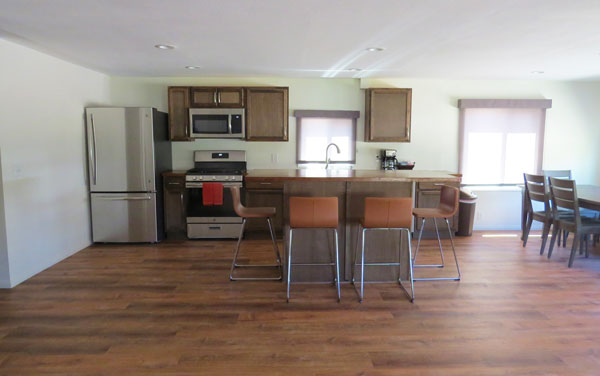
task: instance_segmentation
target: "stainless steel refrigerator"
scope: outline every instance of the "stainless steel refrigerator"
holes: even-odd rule
[[[126,108],[86,108],[87,148],[91,203],[92,236],[94,242],[159,242],[164,237],[163,211],[162,172],[171,169],[171,145],[168,139],[167,114],[152,108],[128,107]]]

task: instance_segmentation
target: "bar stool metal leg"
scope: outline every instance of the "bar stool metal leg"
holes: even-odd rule
[[[363,228],[359,225],[359,233],[361,241],[361,270],[360,289],[357,288],[355,282],[355,268],[359,265],[357,261],[358,253],[358,237],[357,240],[357,246],[355,249],[355,255],[352,267],[352,282],[359,297],[359,302],[362,303],[364,299],[364,272],[365,266],[401,266],[402,262],[389,262],[367,263],[365,261],[365,246],[366,232],[370,230],[374,231],[379,230],[391,231],[396,230],[400,231],[400,233],[406,231],[408,237],[409,275],[411,286],[411,293],[408,292],[402,283],[402,280],[399,274],[398,281],[401,287],[413,303],[414,299],[414,293],[413,270],[411,241],[410,230],[403,228]],[[401,252],[401,243],[398,251]],[[402,242],[402,238],[400,238],[400,242]],[[399,260],[401,255],[399,253]]]
[[[418,240],[417,245],[413,259],[413,264],[415,267],[414,263],[416,259],[419,249],[424,227],[426,219],[427,218],[422,218],[420,231],[419,232]]]
[[[271,218],[267,217],[267,221],[269,228],[272,241],[277,263],[279,266],[281,276],[283,276],[283,269],[281,260],[281,256],[279,251],[276,239],[275,234],[272,223]]]
[[[337,292],[338,298],[338,302],[342,301],[341,300],[341,291],[340,282],[339,261],[339,252],[338,233],[337,229],[338,228],[334,229],[335,237],[335,256],[336,278]]]
[[[427,278],[415,278],[414,281],[427,281],[448,280],[459,281],[461,278],[461,274],[456,254],[454,245],[452,232],[449,223],[448,218],[444,218],[445,222],[446,222],[449,235],[452,249],[458,275],[457,277]],[[425,265],[412,265],[415,267],[428,267]]]
[[[400,270],[398,282],[406,294],[407,294],[410,299],[411,303],[414,302],[415,296],[414,290],[413,269],[412,257],[411,236],[409,229],[401,229],[401,233],[402,232],[406,231],[407,237],[409,258],[409,276],[411,292],[410,295],[402,283],[402,280],[400,275],[401,271]],[[401,247],[399,247],[399,261],[401,256]],[[400,245],[402,241],[402,238],[400,238]]]
[[[339,257],[339,240],[338,233],[337,229],[333,229],[334,233],[335,257],[335,261],[331,263],[300,263],[292,264],[292,250],[293,230],[294,229],[290,228],[289,235],[288,257],[287,268],[287,285],[286,300],[289,304],[290,296],[291,275],[292,265],[301,266],[326,266],[330,265],[333,267],[334,275],[334,282],[336,286],[338,301],[339,303],[341,300],[341,282],[340,278]]]
[[[247,219],[243,218],[241,228],[236,247],[230,271],[230,280],[232,281],[234,280],[233,273],[235,268],[237,264],[237,258],[239,253],[242,237],[243,237],[246,220]]]
[[[230,281],[236,281],[240,280],[245,281],[257,281],[282,280],[283,276],[281,259],[275,238],[270,218],[266,218],[268,223],[277,263],[275,264],[238,264],[237,261],[244,232],[246,222],[246,218],[243,218],[239,237],[237,243],[230,271]],[[279,270],[279,277],[234,277],[233,275],[235,268],[263,268],[266,267],[277,267]]]
[[[439,230],[437,223],[436,218],[432,218],[434,222],[437,239],[441,258],[441,264],[435,264],[427,265],[419,264],[421,265],[414,264],[413,266],[418,268],[421,267],[434,267],[443,268],[444,266],[444,257]],[[423,218],[423,220],[421,228],[419,235],[419,240],[417,245],[417,249],[415,252],[415,258],[413,259],[413,263],[415,262],[417,253],[418,253],[421,238],[425,222],[425,218]]]

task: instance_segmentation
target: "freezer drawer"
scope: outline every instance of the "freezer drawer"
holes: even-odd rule
[[[94,242],[158,242],[156,199],[156,193],[112,193],[108,194],[92,193],[91,198],[92,222],[92,233]]]

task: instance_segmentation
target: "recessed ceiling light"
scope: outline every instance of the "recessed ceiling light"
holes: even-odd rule
[[[345,70],[348,70],[346,71],[357,72],[362,71],[362,69],[358,68],[349,68]]]
[[[175,47],[171,45],[162,44],[158,44],[154,46],[155,48],[165,50],[170,50],[175,48]]]
[[[369,52],[379,52],[384,51],[384,48],[376,47],[371,47],[364,49]]]
[[[538,70],[534,70],[536,71],[531,71],[531,74],[538,74],[536,75],[544,74],[544,71]]]
[[[191,70],[199,69],[202,67],[198,66],[185,66],[185,68]]]

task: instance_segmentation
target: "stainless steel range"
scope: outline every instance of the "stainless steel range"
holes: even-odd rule
[[[188,202],[186,210],[187,216],[187,236],[193,239],[212,238],[237,238],[241,229],[242,218],[238,217],[233,208],[231,193],[229,187],[234,186],[243,187],[243,177],[246,170],[246,156],[245,151],[194,151],[194,168],[188,171],[186,175],[186,188],[188,192]],[[217,182],[223,184],[223,205],[203,205],[202,187],[205,182]]]

